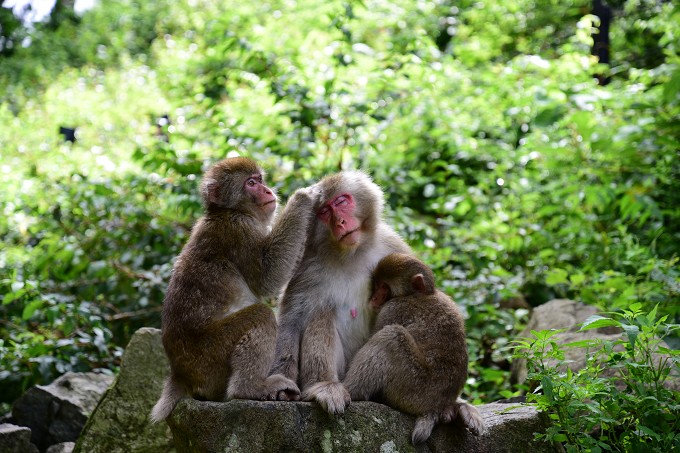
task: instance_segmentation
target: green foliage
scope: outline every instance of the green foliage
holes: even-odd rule
[[[636,303],[619,313],[610,313],[606,316],[594,315],[583,323],[581,331],[605,327],[619,328],[624,334],[623,339],[614,341],[597,339],[583,341],[560,346],[553,337],[561,331],[532,331],[532,338],[516,341],[516,356],[528,359],[528,379],[536,383],[536,390],[527,397],[534,402],[556,422],[546,433],[538,436],[552,441],[565,442],[567,451],[585,451],[668,452],[680,448],[680,394],[669,388],[676,388],[680,380],[680,351],[669,348],[662,340],[680,330],[680,325],[667,323],[668,315],[659,316],[656,306],[650,311],[643,311],[641,303]],[[582,350],[587,359],[585,368],[575,372],[558,366],[565,358],[565,350],[570,348]],[[614,375],[603,371],[614,371]]]
[[[676,322],[680,312],[680,277],[677,264],[680,239],[680,128],[680,63],[676,39],[680,32],[680,9],[669,2],[654,3],[654,15],[637,0],[616,3],[612,34],[612,68],[601,67],[589,54],[596,22],[585,1],[448,2],[311,0],[259,2],[191,0],[150,2],[106,1],[79,17],[67,13],[29,30],[0,15],[3,35],[32,43],[0,54],[0,199],[3,211],[0,220],[0,339],[0,395],[9,402],[26,386],[49,381],[64,370],[102,367],[115,371],[121,350],[136,327],[158,324],[161,302],[171,267],[200,211],[195,183],[208,164],[234,151],[261,160],[283,200],[296,189],[342,168],[365,168],[386,191],[388,219],[434,270],[440,285],[466,312],[471,362],[467,391],[475,402],[488,401],[518,392],[509,383],[508,339],[516,336],[529,311],[500,308],[515,299],[535,306],[554,297],[571,297],[619,314],[635,302]],[[62,143],[57,133],[59,126],[77,126],[77,143]],[[594,74],[609,74],[611,84],[599,87]]]

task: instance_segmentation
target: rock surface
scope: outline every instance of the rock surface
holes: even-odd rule
[[[74,442],[64,442],[62,443],[56,444],[51,446],[47,449],[45,453],[70,453],[74,450],[75,444]]]
[[[62,442],[75,441],[78,437],[90,414],[94,409],[101,396],[113,381],[113,376],[94,373],[68,373],[63,375],[47,386],[33,386],[13,404],[12,417],[16,424],[30,428],[31,432],[31,440],[42,452],[51,445]]]
[[[160,329],[142,328],[135,333],[129,343],[123,356],[119,375],[96,407],[76,444],[74,452],[91,453],[133,453],[137,452],[154,453],[165,453],[174,451],[171,434],[166,423],[151,424],[149,420],[149,413],[160,395],[164,380],[170,369],[161,342]]]
[[[38,453],[37,447],[31,443],[31,431],[28,427],[19,426],[7,423],[0,424],[0,453]]]
[[[180,402],[168,421],[172,429],[178,451],[185,452],[349,452],[445,452],[494,453],[528,451],[537,453],[561,451],[552,445],[533,441],[534,433],[544,431],[548,425],[547,417],[540,414],[532,407],[515,404],[487,404],[479,407],[486,424],[487,432],[479,437],[472,435],[457,423],[438,425],[427,443],[414,447],[410,440],[415,419],[376,402],[353,402],[343,416],[331,417],[316,404],[300,402],[295,403],[236,400],[225,403],[207,402],[185,399]]]

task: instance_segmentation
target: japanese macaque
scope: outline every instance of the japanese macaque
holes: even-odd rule
[[[364,173],[357,171],[345,171],[322,179],[317,185],[322,201],[317,209],[304,257],[297,271],[289,283],[281,301],[279,316],[279,332],[276,344],[275,362],[272,371],[299,383],[304,400],[315,400],[327,411],[334,414],[343,413],[350,400],[349,394],[341,382],[348,363],[369,337],[375,316],[368,303],[371,293],[371,273],[381,258],[395,252],[410,253],[409,246],[382,220],[383,194],[379,187]],[[277,398],[285,401],[289,396],[282,391]]]
[[[426,265],[412,256],[396,253],[383,258],[374,270],[374,291],[369,304],[378,312],[373,335],[354,357],[343,382],[352,400],[379,400],[398,410],[417,416],[412,438],[414,445],[428,440],[436,422],[447,422],[459,416],[473,433],[479,435],[485,428],[477,408],[458,398],[467,379],[468,359],[463,317],[456,305],[447,295],[435,288],[434,275]]]
[[[267,375],[273,362],[277,325],[273,311],[261,302],[264,298],[276,296],[287,283],[302,257],[310,225],[314,218],[315,197],[311,188],[296,191],[272,226],[277,204],[277,196],[264,182],[264,172],[254,161],[241,157],[221,160],[206,172],[200,186],[205,212],[193,227],[191,236],[176,261],[163,304],[162,321],[162,341],[172,369],[159,400],[150,415],[155,422],[167,418],[179,399],[185,396],[216,401],[234,398],[272,400],[283,396],[292,400],[299,399],[299,389],[294,381],[280,374]]]

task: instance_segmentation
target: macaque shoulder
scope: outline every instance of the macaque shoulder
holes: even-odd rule
[[[399,324],[405,326],[421,326],[426,329],[430,329],[432,325],[442,325],[446,327],[457,328],[464,321],[459,309],[449,296],[438,290],[434,294],[430,295],[417,294],[390,299],[382,307],[378,316],[377,324],[381,326],[392,324]]]
[[[435,295],[426,296],[420,295],[409,295],[394,298],[387,300],[381,308],[377,318],[376,327],[380,328],[386,325],[397,324],[408,327],[414,324],[425,323],[426,313],[433,313],[442,314],[441,308],[436,306],[438,302]]]
[[[377,246],[379,251],[376,255],[378,255],[376,263],[389,254],[394,253],[401,253],[412,254],[412,250],[406,243],[390,226],[383,222],[379,222],[376,228],[375,237],[378,238],[379,242]]]

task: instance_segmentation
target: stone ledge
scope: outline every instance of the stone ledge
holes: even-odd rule
[[[438,425],[427,443],[414,447],[410,441],[414,418],[378,403],[366,402],[353,402],[343,416],[337,417],[330,416],[314,403],[265,402],[242,400],[235,400],[225,403],[207,402],[185,399],[178,404],[168,421],[172,431],[177,450],[183,452],[355,452],[402,452],[493,453],[530,451],[535,453],[561,451],[550,444],[532,440],[534,432],[544,432],[550,422],[532,406],[496,403],[478,406],[486,424],[487,432],[482,436],[474,436],[457,423]]]

